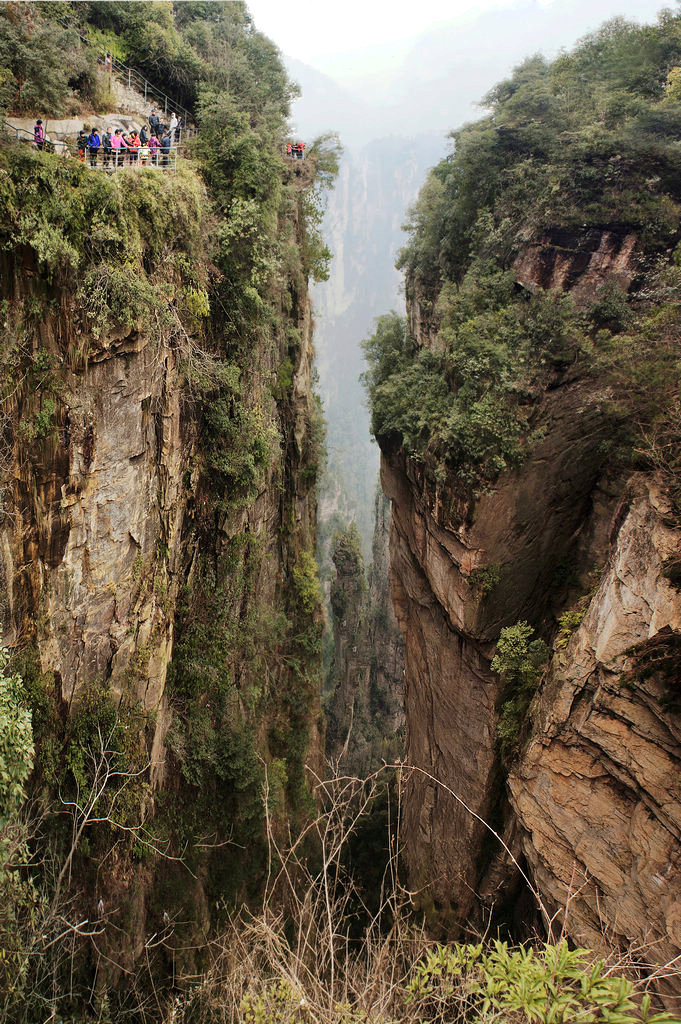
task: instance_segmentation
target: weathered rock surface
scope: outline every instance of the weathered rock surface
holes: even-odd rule
[[[550,289],[569,291],[576,305],[591,300],[603,284],[617,284],[626,291],[638,271],[635,256],[637,235],[620,229],[601,230],[593,228],[580,231],[554,228],[547,231],[542,238],[527,247],[516,260],[513,269],[518,283],[531,290]]]
[[[407,722],[406,762],[420,770],[410,778],[410,795],[404,808],[407,857],[418,884],[433,880],[435,901],[459,920],[471,913],[477,887],[484,827],[443,786],[479,815],[489,817],[497,765],[495,728],[500,682],[489,666],[500,627],[520,619],[537,617],[553,587],[556,566],[585,541],[598,544],[596,525],[588,522],[587,509],[609,499],[598,490],[603,470],[599,448],[603,421],[599,396],[571,383],[549,397],[543,414],[552,427],[519,474],[506,474],[493,492],[480,497],[473,512],[447,485],[435,487],[427,481],[421,467],[400,455],[382,458],[382,484],[392,503],[391,573],[396,612],[405,640],[405,703]],[[499,567],[500,582],[485,596],[474,570],[492,565]]]
[[[681,594],[664,578],[662,570],[667,559],[678,557],[681,533],[664,524],[665,502],[653,485],[640,480],[617,535],[600,585],[581,624],[564,651],[554,658],[551,671],[536,705],[535,728],[526,752],[508,780],[512,803],[523,829],[522,847],[541,892],[552,913],[569,904],[568,927],[575,940],[599,949],[604,940],[647,945],[655,961],[663,963],[677,956],[681,948],[681,718],[670,710],[669,701],[679,697],[677,672],[665,673],[665,657],[675,658],[674,640],[681,628]],[[649,674],[641,664],[641,647],[653,657],[644,659]]]

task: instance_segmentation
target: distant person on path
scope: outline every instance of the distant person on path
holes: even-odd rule
[[[142,146],[146,145],[149,140],[149,136],[146,129],[148,126],[144,125],[141,130],[139,134],[140,142]]]
[[[84,162],[85,158],[85,153],[87,146],[88,133],[85,129],[81,129],[77,138],[77,146],[80,160]]]
[[[147,143],[140,144],[139,153],[139,158],[141,165],[145,166],[148,164],[150,155],[150,147]]]
[[[104,131],[102,138],[103,156],[103,166],[108,167],[113,150],[112,149],[112,137],[110,132],[108,129]]]
[[[160,134],[161,126],[159,117],[155,110],[152,110],[151,114],[149,118],[149,124],[151,133],[159,138]]]
[[[292,147],[291,142],[287,143],[286,152],[288,157],[291,158],[292,156]]]
[[[171,140],[171,144],[175,144],[176,141],[175,134],[178,124],[177,116],[172,111],[170,119],[169,129]]]
[[[101,143],[100,137],[98,133],[98,128],[95,127],[87,138],[87,147],[89,151],[90,164],[91,168],[96,167],[97,161],[97,157]]]
[[[107,52],[105,56],[104,64],[106,72],[112,72],[112,64],[113,62],[111,53]]]
[[[168,166],[169,160],[169,156],[172,140],[169,131],[166,131],[161,140],[161,153],[163,154],[162,161],[162,166]]]
[[[36,147],[40,150],[44,149],[45,137],[42,119],[37,119],[34,128],[34,139]]]

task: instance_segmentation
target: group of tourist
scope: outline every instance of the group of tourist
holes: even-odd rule
[[[294,143],[288,143],[286,148],[287,156],[293,159],[303,160],[305,155],[305,142],[296,142]]]
[[[162,124],[156,111],[152,110],[148,125],[144,125],[139,132],[135,129],[125,133],[122,129],[106,130],[100,135],[99,127],[95,127],[90,130],[83,128],[78,134],[76,142],[79,158],[83,163],[87,159],[91,168],[97,167],[100,149],[102,153],[102,167],[107,168],[123,167],[125,163],[132,165],[168,166],[171,148],[179,142],[182,125],[180,120],[172,112],[169,125]],[[42,119],[37,119],[34,128],[34,138],[36,147],[42,150],[47,145]]]
[[[79,132],[77,139],[78,155],[83,162],[87,158],[92,169],[97,166],[98,156],[101,148],[103,167],[121,167],[126,163],[136,165],[168,166],[172,137],[169,131],[165,130],[160,138],[155,134],[150,135],[145,125],[139,133],[135,130],[126,133],[118,128],[112,133],[107,130],[100,136],[99,129],[95,127],[89,133],[84,129]]]

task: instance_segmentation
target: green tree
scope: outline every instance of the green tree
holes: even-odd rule
[[[541,639],[531,639],[535,630],[525,621],[520,621],[501,630],[495,656],[491,663],[492,670],[500,674],[505,683],[504,698],[500,711],[497,731],[503,760],[507,762],[518,752],[522,725],[549,654],[548,646]]]

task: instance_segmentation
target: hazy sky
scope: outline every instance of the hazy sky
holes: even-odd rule
[[[294,125],[307,136],[329,129],[339,130],[345,143],[353,144],[392,134],[412,137],[420,132],[446,131],[481,115],[477,101],[526,57],[539,51],[552,59],[561,48],[569,49],[580,38],[616,14],[641,23],[655,21],[657,13],[666,6],[677,7],[675,0],[593,0],[364,0],[246,0],[257,28],[271,38],[288,59],[291,76],[302,86],[303,96],[293,109]]]
[[[518,0],[376,0],[246,0],[257,27],[272,39],[285,55],[296,58],[333,77],[344,78],[353,74],[353,67],[360,76],[365,73],[370,62],[375,70],[377,60],[386,68],[401,61],[415,39],[444,22],[460,21],[468,24],[482,13],[493,11],[506,12],[522,8],[521,22],[527,18],[527,3]],[[592,0],[587,4],[576,0],[536,0],[530,5],[537,13],[550,11],[562,26],[572,17],[572,38],[564,45],[570,44],[605,20],[618,14],[639,21],[652,21],[660,8],[676,6],[673,0]],[[562,38],[548,38],[546,42],[547,53],[563,45]]]

